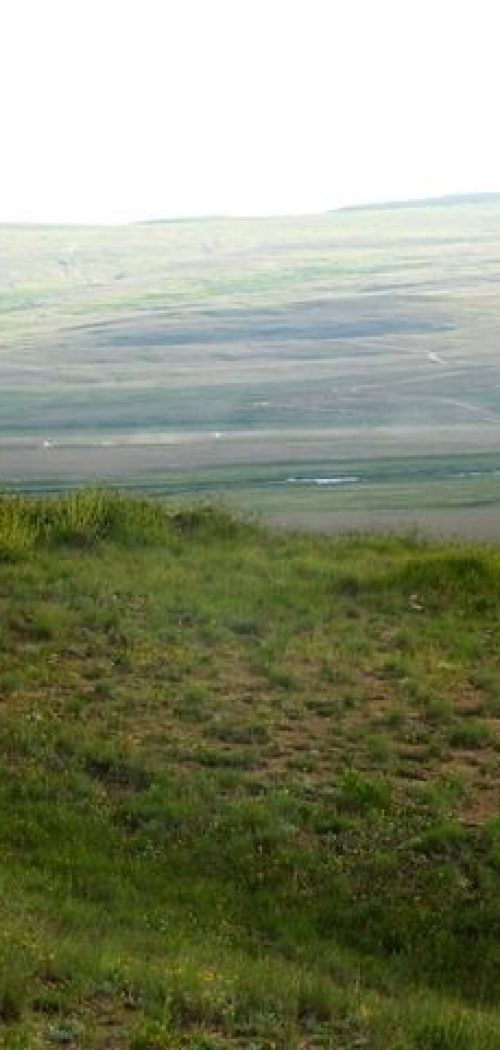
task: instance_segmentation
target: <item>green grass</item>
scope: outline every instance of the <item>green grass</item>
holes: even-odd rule
[[[496,702],[500,672],[496,632],[500,611],[500,556],[496,548],[426,544],[416,538],[282,535],[234,519],[224,507],[154,503],[96,489],[51,499],[4,496],[0,501],[0,924],[0,1045],[13,1049],[61,1044],[84,1048],[316,1048],[393,1047],[397,1050],[493,1050],[500,1045],[498,977],[500,962],[500,823],[498,815],[499,711]]]

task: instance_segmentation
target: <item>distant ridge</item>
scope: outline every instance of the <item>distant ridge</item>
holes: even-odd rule
[[[375,203],[366,203],[354,205],[348,205],[334,211],[396,210],[412,208],[443,207],[465,205],[500,204],[500,192],[483,192],[485,193],[451,194],[434,197],[409,199]]]
[[[449,194],[433,197],[357,203],[328,209],[322,212],[305,212],[292,214],[276,213],[263,213],[259,215],[235,214],[212,214],[168,216],[110,222],[101,221],[89,222],[76,221],[24,220],[0,220],[0,230],[8,232],[14,230],[70,230],[113,229],[162,225],[210,224],[215,222],[229,224],[233,222],[246,223],[280,220],[320,219],[324,216],[334,215],[349,212],[384,211],[459,206],[484,206],[500,204],[500,191],[462,194]]]
[[[403,210],[413,208],[442,207],[454,206],[500,204],[500,191],[463,194],[450,194],[433,197],[353,204],[327,210],[324,214],[328,215],[347,212]],[[266,214],[260,216],[246,215],[223,215],[191,215],[145,219],[137,221],[131,225],[152,225],[194,223],[200,224],[214,222],[248,221],[278,218],[296,218],[300,216],[293,216]],[[303,217],[309,214],[322,214],[320,213],[304,213]]]

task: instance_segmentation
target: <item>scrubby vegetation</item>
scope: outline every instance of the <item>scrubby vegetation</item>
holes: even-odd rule
[[[222,508],[169,506],[96,490],[45,501],[6,497],[0,502],[0,849],[0,1045],[14,1049],[60,1044],[80,1048],[309,1048],[393,1047],[399,1050],[492,1050],[499,1047],[498,976],[500,969],[500,820],[498,816],[500,668],[497,640],[500,606],[500,554],[494,548],[434,547],[413,538],[286,536],[236,521]]]

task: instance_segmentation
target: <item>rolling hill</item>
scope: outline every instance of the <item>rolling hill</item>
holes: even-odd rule
[[[185,486],[197,470],[217,492],[236,469],[251,480],[247,497],[266,512],[270,488],[277,499],[284,493],[273,485],[277,468],[282,482],[302,471],[306,477],[357,473],[348,464],[362,461],[371,478],[385,472],[388,460],[399,457],[402,477],[411,458],[434,467],[440,456],[445,491],[450,477],[458,478],[451,501],[456,515],[460,506],[491,505],[500,439],[499,301],[500,207],[495,199],[459,199],[418,207],[381,208],[288,219],[183,221],[124,227],[3,227],[0,231],[0,404],[1,476],[6,483],[44,487],[97,478],[144,484],[168,493],[172,476],[182,474]],[[459,476],[473,456],[484,457],[485,486],[476,472],[473,493],[462,492]],[[340,491],[329,494],[327,516],[346,508]],[[408,495],[410,513],[428,506],[428,493]],[[290,521],[304,512],[288,491]],[[436,492],[435,510],[450,510]],[[322,507],[312,504],[311,516],[324,514]],[[380,491],[379,512],[387,503]]]

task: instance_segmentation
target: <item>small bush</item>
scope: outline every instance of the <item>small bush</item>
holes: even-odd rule
[[[448,737],[448,742],[450,746],[458,748],[469,749],[478,749],[491,743],[492,737],[491,731],[487,725],[481,722],[468,720],[470,721],[457,723],[450,731]]]
[[[372,777],[350,770],[344,775],[337,799],[337,804],[343,811],[361,812],[372,809],[386,809],[390,805],[391,797],[391,788],[389,783],[384,779]]]
[[[466,830],[458,823],[450,820],[446,820],[432,826],[424,833],[415,845],[415,848],[429,855],[436,854],[442,854],[459,851],[461,847],[466,839]]]
[[[37,547],[65,545],[80,548],[88,548],[106,540],[127,544],[162,544],[172,532],[199,538],[221,540],[234,538],[242,526],[225,507],[201,503],[167,510],[162,502],[132,496],[113,489],[85,488],[53,497],[0,496],[0,561],[10,561],[24,557]]]
[[[164,1022],[156,1020],[143,1020],[138,1026],[131,1039],[130,1046],[130,1050],[168,1050],[179,1045],[177,1040],[174,1041],[172,1034]]]
[[[6,562],[15,561],[26,557],[35,546],[38,538],[38,529],[35,521],[30,521],[26,512],[25,501],[16,497],[0,497],[0,562]]]
[[[79,547],[88,547],[106,539],[122,542],[141,542],[145,543],[159,541],[166,533],[166,517],[162,506],[149,501],[131,498],[115,491],[85,489],[59,497],[55,500],[45,502],[42,518],[45,540],[51,544],[66,544]],[[33,510],[35,517],[40,509],[34,501]]]
[[[427,602],[443,605],[452,602],[474,607],[479,611],[484,611],[497,602],[500,595],[500,569],[497,561],[487,554],[480,554],[466,551],[462,552],[432,552],[421,554],[407,562],[403,568],[398,570],[393,579],[393,585],[406,591],[411,595],[417,595],[419,603],[425,608]]]
[[[439,698],[432,698],[425,704],[425,719],[429,724],[434,725],[446,724],[452,719],[453,713],[453,706],[448,700]]]
[[[191,535],[216,539],[231,539],[240,531],[241,525],[225,507],[200,502],[192,505],[179,508],[169,515],[169,519],[175,530],[185,535]]]
[[[391,762],[393,757],[392,743],[390,738],[386,735],[382,734],[371,734],[366,739],[366,744],[368,755],[373,762],[383,764],[387,764]]]

